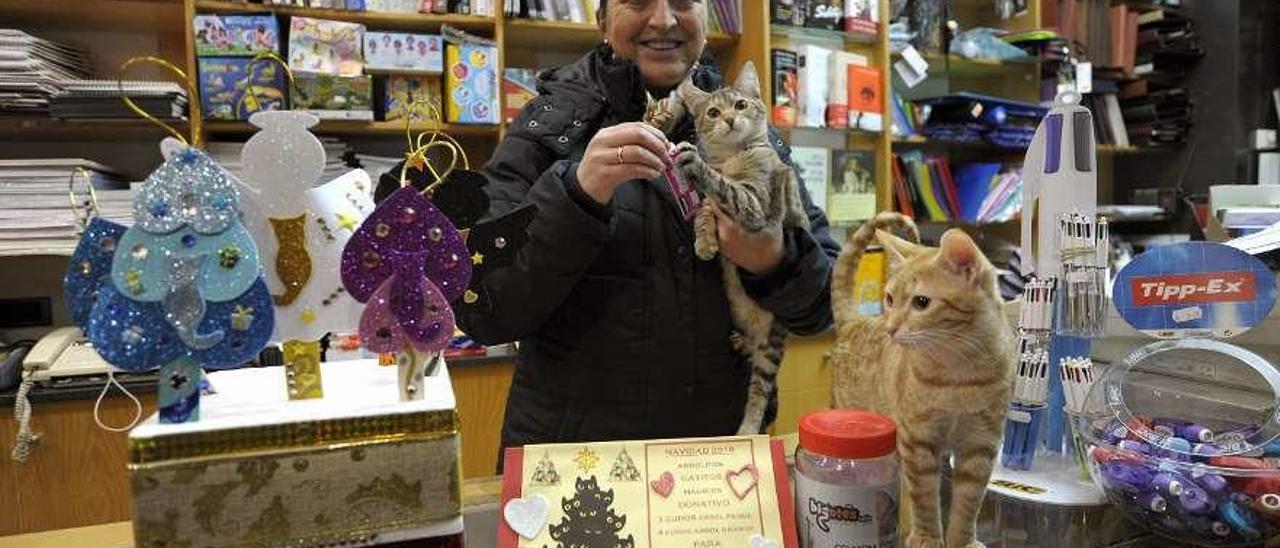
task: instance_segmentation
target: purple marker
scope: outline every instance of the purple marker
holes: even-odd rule
[[[1196,424],[1192,423],[1184,426],[1178,430],[1179,436],[1188,440],[1204,443],[1212,442],[1214,438],[1213,433],[1209,428]]]
[[[1158,493],[1152,492],[1148,492],[1138,496],[1136,501],[1139,506],[1154,512],[1161,513],[1166,512],[1168,505],[1166,499]]]
[[[1215,445],[1208,443],[1197,443],[1192,446],[1192,454],[1207,457],[1219,455],[1221,453]]]
[[[1228,481],[1219,474],[1206,473],[1202,470],[1192,470],[1192,478],[1196,483],[1209,493],[1220,494],[1224,492],[1228,486]]]
[[[1113,488],[1134,494],[1150,492],[1155,488],[1152,486],[1154,473],[1150,467],[1135,462],[1118,459],[1107,462],[1101,465],[1101,469],[1104,483]]]
[[[1202,514],[1211,512],[1214,508],[1214,503],[1205,490],[1193,484],[1184,486],[1183,492],[1178,497],[1178,504],[1185,512],[1195,514]]]
[[[1150,454],[1151,450],[1147,444],[1134,440],[1126,440],[1121,441],[1117,444],[1118,448],[1122,450],[1137,452],[1144,454]]]

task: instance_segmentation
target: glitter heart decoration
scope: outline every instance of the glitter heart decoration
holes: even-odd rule
[[[261,277],[257,248],[239,218],[239,194],[226,172],[204,153],[195,148],[177,147],[167,140],[161,145],[167,160],[147,178],[133,201],[135,224],[118,237],[111,263],[111,283],[104,285],[90,314],[88,333],[97,351],[112,364],[132,371],[151,370],[184,355],[209,368],[236,367],[252,358],[264,346],[272,331],[274,317],[267,288]]]
[[[471,277],[471,264],[461,235],[450,221],[427,199],[412,187],[405,187],[393,193],[374,210],[350,239],[343,251],[341,265],[343,284],[354,299],[367,304],[360,325],[361,338],[369,348],[382,353],[403,349],[405,341],[417,350],[428,352],[444,349],[454,330],[454,319],[448,303],[462,295]]]
[[[90,219],[69,261],[69,267],[64,276],[63,284],[64,298],[74,323],[82,329],[86,328],[90,314],[97,299],[102,286],[109,283],[112,261],[118,242],[126,230],[125,226],[95,216]]]

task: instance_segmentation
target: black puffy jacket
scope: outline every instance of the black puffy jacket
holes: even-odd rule
[[[529,239],[509,266],[489,270],[481,282],[486,302],[459,309],[458,319],[465,332],[486,345],[519,339],[521,347],[502,434],[504,447],[535,443],[732,434],[740,421],[749,379],[748,365],[730,346],[731,322],[718,261],[699,261],[692,252],[693,235],[663,181],[631,181],[621,186],[608,206],[600,206],[584,194],[576,179],[576,164],[597,129],[642,118],[646,96],[639,71],[630,61],[615,60],[603,44],[571,65],[545,73],[539,80],[539,96],[525,107],[483,170],[491,200],[490,220],[531,205],[537,210],[528,228]],[[830,326],[829,282],[837,246],[828,236],[827,219],[804,196],[813,230],[787,230],[784,263],[763,277],[739,272],[749,293],[796,334],[812,334]],[[721,77],[705,62],[695,72],[695,83],[707,90],[719,86]],[[688,121],[672,142],[695,139]],[[787,158],[787,148],[775,138],[779,151]]]

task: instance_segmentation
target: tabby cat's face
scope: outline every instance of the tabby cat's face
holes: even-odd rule
[[[886,284],[884,302],[886,334],[896,343],[908,347],[923,347],[927,349],[954,348],[977,351],[974,345],[979,343],[975,335],[979,322],[991,317],[989,313],[1000,308],[1000,302],[996,289],[995,271],[970,237],[958,229],[953,229],[944,234],[939,249],[917,245],[888,234],[877,234],[895,265]]]
[[[760,97],[759,84],[753,64],[748,62],[734,85],[708,93],[702,91],[687,80],[679,88],[680,95],[693,117],[699,139],[713,156],[719,150],[731,152],[741,151],[750,145],[767,141],[768,117],[764,102]]]

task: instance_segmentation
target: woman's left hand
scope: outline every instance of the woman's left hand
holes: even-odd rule
[[[756,233],[745,231],[713,201],[710,206],[716,218],[720,252],[734,264],[754,274],[763,274],[777,267],[782,261],[785,251],[781,225],[776,224]]]

